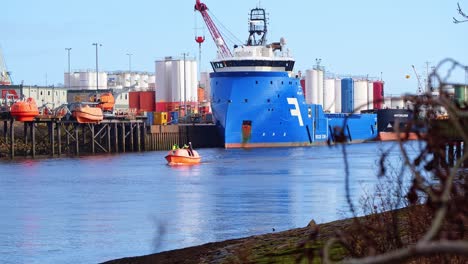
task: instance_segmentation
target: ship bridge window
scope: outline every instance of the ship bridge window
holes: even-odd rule
[[[256,84],[258,84],[258,81],[256,81]]]
[[[228,100],[228,103],[232,103],[232,100]]]
[[[271,86],[273,83],[273,81],[270,81]]]
[[[244,99],[244,102],[247,103],[248,101],[248,99]]]

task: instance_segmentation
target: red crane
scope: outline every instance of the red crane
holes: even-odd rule
[[[221,56],[224,58],[228,57],[232,57],[232,56],[231,52],[227,46],[225,41],[221,34],[212,20],[207,11],[208,9],[209,8],[205,4],[200,2],[200,0],[196,0],[196,3],[194,8],[195,10],[200,12],[206,24],[215,43]]]

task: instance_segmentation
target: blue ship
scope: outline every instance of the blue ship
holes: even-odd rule
[[[299,79],[292,73],[295,62],[285,47],[286,42],[283,38],[278,42],[267,44],[266,40],[267,26],[266,14],[264,8],[255,8],[250,11],[249,25],[249,37],[245,45],[235,46],[232,53],[226,46],[223,39],[213,24],[210,30],[218,48],[218,57],[210,63],[214,71],[210,74],[212,111],[226,148],[288,147],[295,146],[307,146],[321,144],[336,140],[336,131],[341,131],[350,142],[360,142],[373,139],[378,135],[376,114],[325,114],[321,105],[307,104]],[[198,1],[195,9],[201,12],[206,22],[209,17],[204,11],[206,6]]]

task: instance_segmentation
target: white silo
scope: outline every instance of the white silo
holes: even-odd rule
[[[330,113],[335,113],[335,79],[325,79],[324,82],[324,97],[323,110]]]
[[[198,76],[197,62],[194,60],[190,60],[188,64],[190,71],[188,71],[188,74],[190,74],[189,78],[190,82],[187,82],[188,87],[189,91],[187,100],[191,101],[192,102],[198,102]]]
[[[107,89],[107,73],[105,72],[99,72],[98,77],[99,75],[98,85],[98,89]]]
[[[362,110],[366,110],[367,108],[367,101],[368,93],[367,80],[354,80],[354,109],[356,113],[358,113]]]
[[[396,96],[390,98],[391,103],[390,108],[393,109],[404,109],[405,107],[404,101],[402,97]]]
[[[388,96],[384,97],[383,109],[390,109],[391,107],[391,96]]]
[[[335,79],[335,112],[337,113],[341,113],[342,111],[341,100],[341,79]]]
[[[171,83],[170,85],[171,91],[170,89],[171,98],[170,102],[184,102],[184,98],[183,89],[184,81],[182,77],[184,71],[183,66],[180,60],[175,60],[171,61],[171,78],[169,79]]]
[[[374,105],[373,102],[373,81],[369,81],[368,79],[367,85],[368,83],[367,92],[367,108],[368,110],[372,110],[374,108],[373,105]]]
[[[307,71],[306,69],[305,82],[305,93],[306,97],[305,97],[307,105],[308,104],[313,104],[314,102],[315,92],[313,89],[313,83],[314,77],[313,79],[314,70],[312,70],[308,69]]]
[[[158,76],[155,78],[156,94],[156,102],[171,102],[169,80],[168,76],[169,72],[167,68],[169,67],[170,62],[162,61],[156,61],[155,64],[155,76]]]
[[[96,73],[87,71],[88,72],[79,72],[79,89],[91,89],[91,85],[94,84],[94,88],[92,89],[96,89]]]
[[[139,87],[143,90],[147,90],[148,86],[148,73],[142,73],[144,74],[140,74]]]
[[[317,70],[318,74],[317,72],[317,96],[318,98],[317,103],[323,107],[324,107],[324,74],[323,70]]]

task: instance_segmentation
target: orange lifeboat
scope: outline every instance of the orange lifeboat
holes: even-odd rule
[[[100,123],[104,118],[103,113],[101,108],[97,107],[91,107],[88,105],[81,105],[82,104],[75,106],[75,107],[72,111],[72,116],[76,119],[78,123]]]
[[[192,165],[199,164],[201,161],[201,157],[198,153],[197,151],[193,150],[190,143],[188,147],[180,148],[174,148],[173,150],[169,151],[165,157],[166,161],[167,159],[168,165]]]
[[[105,112],[112,112],[114,108],[115,104],[115,99],[112,93],[108,92],[106,92],[99,95],[95,95],[91,100],[93,102],[97,102],[98,104],[97,106],[103,110]]]
[[[388,141],[407,140],[418,140],[419,138],[417,133],[413,132],[406,133],[404,132],[396,133],[398,132],[379,132],[379,134],[378,139],[381,141]]]
[[[24,101],[18,101],[14,103],[13,104],[10,109],[10,113],[12,117],[16,119],[18,121],[26,122],[31,121],[33,121],[35,117],[39,115],[39,111],[36,103],[34,99],[29,97]]]

